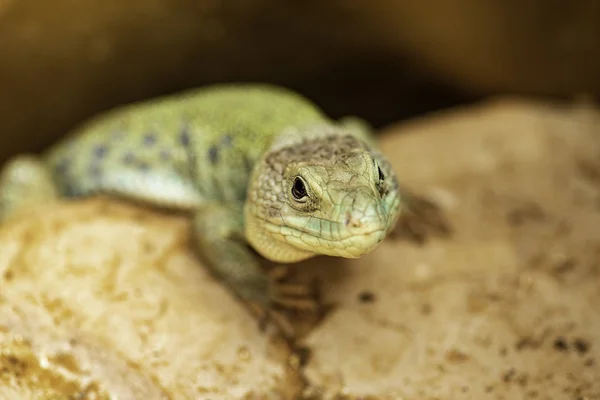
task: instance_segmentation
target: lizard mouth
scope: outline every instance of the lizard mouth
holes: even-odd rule
[[[378,227],[368,230],[361,230],[361,232],[351,233],[339,238],[334,237],[331,235],[318,235],[302,230],[289,227],[282,228],[273,224],[273,227],[280,238],[288,244],[305,251],[322,255],[335,256],[346,258],[358,258],[376,249],[385,238],[387,232],[385,228]]]
[[[373,231],[353,236],[340,240],[327,240],[323,241],[325,245],[329,245],[329,248],[323,248],[323,253],[327,255],[336,256],[347,258],[358,258],[372,251],[378,247],[381,242],[385,239],[386,233],[386,229],[378,229]]]

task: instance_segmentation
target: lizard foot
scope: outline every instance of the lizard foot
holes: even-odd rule
[[[433,202],[425,198],[406,191],[404,194],[406,205],[406,209],[399,219],[396,225],[389,236],[394,239],[399,239],[406,238],[419,244],[425,243],[428,237],[435,236],[445,238],[449,237],[452,233],[452,229],[450,224],[440,207]]]
[[[294,338],[296,334],[296,331],[289,317],[283,312],[282,312],[272,305],[268,305],[264,306],[256,303],[250,303],[249,306],[252,312],[258,320],[259,328],[264,333],[269,327],[273,326],[277,332],[281,334],[286,340],[290,340]]]
[[[288,283],[291,276],[291,271],[289,267],[285,266],[278,266],[269,271],[269,276],[272,282],[272,291],[271,298],[274,303],[287,309],[302,311],[317,311],[320,307],[320,292],[316,279],[309,284],[293,283]]]
[[[268,327],[272,326],[288,340],[292,340],[297,336],[296,317],[300,313],[318,314],[321,310],[321,304],[317,282],[313,280],[310,284],[292,283],[287,282],[291,276],[289,267],[283,266],[277,266],[269,271],[270,289],[269,299],[263,304],[252,304],[252,309],[258,317],[260,330],[266,331]]]

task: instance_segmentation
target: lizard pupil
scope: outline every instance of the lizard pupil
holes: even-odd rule
[[[292,189],[292,195],[293,195],[295,199],[299,200],[305,197],[307,194],[306,188],[301,178],[297,177],[296,177],[293,184]]]
[[[385,179],[385,176],[382,171],[380,167],[378,165],[378,170],[379,180],[382,181]]]

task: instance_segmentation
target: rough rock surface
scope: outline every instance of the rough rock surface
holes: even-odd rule
[[[247,311],[203,269],[190,248],[186,219],[101,198],[47,206],[0,227],[0,366],[0,398],[62,398],[79,394],[81,398],[149,398],[195,399],[276,398],[358,398],[468,399],[473,398],[598,399],[600,390],[600,113],[590,107],[547,105],[506,99],[390,127],[380,139],[406,185],[436,200],[453,224],[453,235],[448,239],[431,239],[421,246],[407,241],[387,241],[379,250],[359,260],[316,259],[298,266],[299,280],[315,276],[321,281],[325,301],[332,304],[330,311],[301,339],[303,364],[279,341],[261,333]]]
[[[205,398],[218,399],[244,398],[251,393],[274,393],[280,388],[292,387],[287,381],[285,355],[266,335],[261,335],[254,320],[238,303],[199,266],[187,240],[187,225],[182,218],[159,215],[101,199],[51,208],[8,224],[0,234],[0,270],[3,276],[0,309],[0,332],[4,371],[0,377],[0,398],[8,398],[11,391],[20,394],[15,398],[48,398],[63,398],[89,392],[101,396],[116,395],[124,399]]]
[[[305,371],[312,385],[325,387],[329,393],[370,394],[377,398],[440,399],[506,398],[583,399],[600,398],[600,114],[585,107],[561,108],[522,102],[502,101],[390,128],[382,140],[399,173],[409,185],[428,194],[444,207],[455,229],[451,240],[431,240],[424,247],[386,241],[379,250],[354,263],[340,263],[319,270],[329,300],[338,306],[304,341],[314,355]]]

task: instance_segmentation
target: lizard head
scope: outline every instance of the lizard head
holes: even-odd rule
[[[266,257],[279,262],[294,262],[316,255],[324,255],[357,258],[375,249],[382,241],[395,224],[400,210],[400,200],[397,178],[391,166],[381,154],[360,140],[350,135],[332,134],[277,147],[271,149],[255,167],[249,188],[245,213],[247,238],[256,250]]]

